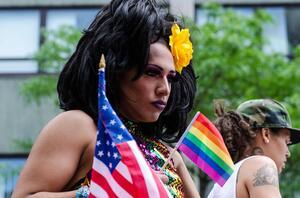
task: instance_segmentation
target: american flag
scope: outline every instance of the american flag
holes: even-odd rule
[[[120,197],[124,198],[131,197],[151,197],[155,198],[162,197],[169,197],[169,193],[165,188],[158,176],[154,172],[147,163],[133,138],[116,114],[112,108],[105,94],[105,88],[104,67],[99,72],[98,103],[98,110],[99,114],[97,139],[94,157],[91,182],[90,187],[90,193],[89,197]]]

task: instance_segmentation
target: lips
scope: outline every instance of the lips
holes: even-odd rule
[[[160,110],[163,110],[166,106],[166,102],[162,101],[163,100],[160,100],[150,103],[155,107]]]

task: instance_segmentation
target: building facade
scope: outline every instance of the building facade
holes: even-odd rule
[[[102,6],[107,4],[110,0],[9,0],[1,0],[0,3],[0,109],[0,133],[2,138],[0,140],[0,153],[18,152],[20,150],[15,144],[15,140],[22,139],[35,139],[44,124],[59,112],[58,108],[54,106],[52,101],[45,101],[40,105],[26,102],[20,91],[22,84],[33,76],[37,76],[42,75],[36,62],[32,56],[39,48],[43,40],[41,33],[41,29],[50,29],[55,30],[60,26],[65,24],[75,26],[81,29],[87,27],[91,20]],[[288,55],[291,53],[291,48],[300,43],[300,34],[297,32],[300,28],[300,0],[270,0],[266,1],[258,0],[215,0],[219,3],[226,7],[229,7],[246,15],[253,13],[256,9],[261,8],[265,9],[274,18],[274,24],[266,26],[264,32],[268,37],[271,44],[270,50],[282,53]],[[201,6],[208,1],[202,0],[167,0],[166,5],[170,12],[180,16],[183,15],[192,18],[196,23],[200,24],[205,23],[205,14]]]
[[[62,25],[71,25],[81,29],[86,28],[100,8],[110,2],[109,0],[0,0],[0,109],[0,177],[3,166],[3,162],[10,163],[15,154],[24,152],[22,145],[28,141],[34,141],[37,136],[44,125],[60,111],[52,100],[44,100],[41,104],[27,103],[21,93],[22,86],[27,80],[37,76],[43,75],[39,68],[37,63],[34,58],[34,54],[39,48],[43,42],[43,38],[41,34],[41,29],[46,29],[55,30]],[[300,28],[300,0],[214,0],[226,7],[233,9],[246,15],[251,15],[256,9],[261,8],[265,9],[274,18],[274,23],[263,28],[265,33],[269,39],[270,47],[265,50],[275,51],[289,56],[293,47],[300,43],[300,35],[298,31]],[[205,12],[203,12],[202,5],[213,0],[166,0],[164,6],[172,13],[180,16],[183,15],[192,18],[196,23],[201,24],[205,23]],[[5,169],[7,175],[0,178],[0,197],[9,197],[14,184],[16,180],[16,171],[12,168],[11,173]],[[22,160],[15,159],[17,163],[22,165]]]

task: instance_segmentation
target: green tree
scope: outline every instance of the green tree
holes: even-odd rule
[[[287,107],[296,126],[300,126],[300,87],[297,87],[300,80],[300,71],[298,68],[300,61],[300,47],[294,50],[294,59],[289,59],[282,54],[272,53],[265,53],[264,48],[268,43],[266,39],[263,35],[263,25],[272,21],[270,16],[263,11],[259,10],[251,16],[244,16],[229,9],[224,9],[214,3],[203,6],[208,17],[206,23],[200,26],[194,24],[193,22],[186,20],[187,25],[190,27],[194,48],[194,55],[193,62],[197,78],[197,86],[198,90],[195,101],[194,113],[199,110],[212,119],[214,119],[212,103],[214,99],[226,99],[228,106],[233,108],[243,101],[254,98],[274,98],[284,103]],[[78,30],[69,27],[60,29],[58,32],[50,32],[46,34],[45,41],[36,56],[39,63],[41,72],[46,75],[35,78],[24,85],[23,92],[29,100],[40,102],[43,97],[50,96],[56,99],[56,92],[55,88],[57,79],[57,74],[74,49],[77,42],[81,34]],[[295,192],[300,189],[299,162],[295,161],[300,158],[300,148],[295,146],[291,148],[292,156],[287,165],[286,171],[282,174],[281,181],[281,191],[284,197],[293,197]],[[200,171],[198,172],[201,182],[201,193],[203,198],[209,179]],[[299,181],[290,183],[287,181]]]
[[[42,34],[45,40],[38,51],[35,53],[34,57],[37,61],[39,66],[39,71],[40,75],[29,80],[22,86],[21,91],[24,96],[25,96],[26,100],[40,104],[42,99],[45,97],[51,97],[56,104],[58,104],[56,92],[56,86],[58,78],[58,73],[60,72],[66,61],[74,50],[81,35],[81,31],[72,26],[62,26],[55,30],[43,30]]]
[[[248,99],[259,98],[272,98],[283,102],[287,107],[296,126],[300,126],[300,97],[299,93],[300,71],[298,68],[300,57],[300,48],[295,49],[294,55],[294,59],[290,60],[284,55],[276,53],[265,53],[264,46],[268,45],[268,41],[263,35],[263,26],[267,23],[271,23],[272,19],[267,13],[261,10],[257,10],[252,16],[245,16],[230,9],[225,9],[216,4],[208,4],[204,6],[207,16],[207,21],[204,25],[199,26],[187,21],[190,27],[194,48],[194,53],[193,62],[197,77],[197,86],[198,90],[195,102],[194,111],[200,111],[214,120],[213,109],[213,99],[225,99],[229,108],[234,108],[240,103]],[[288,183],[291,179],[299,181],[299,164],[296,160],[300,153],[300,147],[292,149],[292,157],[287,165],[286,171],[281,178],[281,190],[284,197],[291,197],[300,187],[300,182]],[[200,173],[201,183],[201,194],[205,191],[208,178],[202,173]]]

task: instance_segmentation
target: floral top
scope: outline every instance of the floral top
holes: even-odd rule
[[[140,133],[139,127],[136,123],[129,121],[124,121],[123,119],[123,121],[125,125],[136,141],[146,160],[150,165],[152,169],[156,171],[160,171],[160,170],[169,156],[170,153],[167,147],[158,140],[154,138],[144,136],[141,132]],[[168,183],[165,184],[166,188],[169,190],[170,194],[174,197],[183,197],[183,186],[181,178],[179,176],[175,167],[169,163],[163,171],[164,174],[168,176]]]

